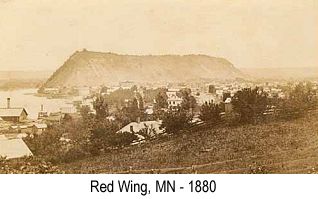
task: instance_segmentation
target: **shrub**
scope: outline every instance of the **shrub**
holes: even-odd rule
[[[117,133],[113,133],[111,138],[109,144],[111,147],[123,147],[131,144],[133,141],[138,139],[138,138],[135,134],[128,132],[121,132]]]
[[[160,128],[165,130],[163,131],[166,133],[177,133],[181,130],[185,129],[191,126],[192,116],[192,115],[187,114],[187,112],[180,110],[176,111],[170,111],[166,113],[165,114],[163,118]]]
[[[240,123],[253,123],[257,118],[258,117],[262,117],[264,112],[266,109],[268,103],[267,100],[267,94],[261,90],[257,87],[253,89],[249,88],[246,88],[242,90],[237,92],[232,99],[233,108],[235,112],[239,114],[240,117],[239,120]]]
[[[34,155],[52,163],[69,162],[83,158],[89,153],[84,151],[86,151],[87,142],[85,132],[81,130],[81,126],[68,123],[48,128],[47,131],[39,135],[36,134],[27,136],[24,140]],[[68,139],[69,136],[73,139]]]
[[[110,127],[106,128],[98,128],[94,129],[91,131],[90,144],[89,150],[93,155],[97,155],[99,154],[101,150],[103,150],[111,148],[116,148],[126,146],[130,144],[135,140],[137,140],[137,136],[135,134],[127,132],[119,132],[117,133]]]
[[[210,123],[216,124],[217,123],[221,121],[221,115],[220,117],[221,110],[220,106],[218,104],[214,104],[213,101],[211,102],[205,102],[201,107],[199,118],[203,121]]]

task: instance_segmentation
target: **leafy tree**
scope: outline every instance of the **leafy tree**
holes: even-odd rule
[[[163,88],[149,89],[143,88],[143,93],[144,101],[147,103],[153,103],[156,98],[160,92],[166,92],[167,89]]]
[[[229,92],[225,92],[224,94],[223,92],[223,98],[222,96],[223,101],[223,103],[226,99],[231,97],[231,94]]]
[[[288,119],[289,118],[298,117],[304,114],[307,110],[312,109],[317,107],[317,100],[315,91],[312,88],[312,84],[307,82],[305,86],[303,83],[298,83],[293,89],[291,85],[287,91],[288,95],[288,99],[281,99],[274,101],[273,105],[275,106],[278,111],[278,115],[279,117]]]
[[[165,89],[161,89],[158,93],[155,98],[154,111],[154,117],[160,119],[162,119],[163,115],[164,115],[165,111],[168,107],[168,97]]]
[[[179,91],[180,95],[183,101],[182,101],[181,105],[181,109],[187,111],[193,110],[196,106],[196,101],[195,97],[191,95],[191,90],[189,89],[183,89]]]
[[[185,129],[191,126],[191,122],[193,117],[187,113],[188,112],[181,110],[177,110],[179,111],[170,111],[164,114],[164,116],[160,128],[165,130],[162,130],[167,133],[177,133],[181,130]]]
[[[126,101],[126,100],[130,100],[134,98],[135,96],[135,91],[134,91],[131,89],[123,89],[121,88],[117,90],[113,92],[112,92],[108,95],[105,96],[105,99],[108,104],[113,106],[117,106],[121,107],[125,105]]]
[[[108,87],[104,86],[103,86],[100,91],[100,93],[107,93]]]
[[[246,88],[242,90],[237,92],[232,99],[233,109],[235,112],[239,114],[240,119],[239,123],[251,123],[255,121],[258,118],[262,117],[264,112],[266,109],[268,103],[267,102],[267,94],[261,90],[257,87],[253,89],[250,88]]]
[[[90,144],[91,144],[90,148],[90,152],[94,155],[99,154],[101,150],[104,150],[110,148],[116,147],[120,147],[128,145],[133,141],[137,139],[137,136],[131,133],[127,132],[121,132],[115,133],[119,130],[119,126],[114,122],[104,122],[91,131]]]
[[[220,106],[218,104],[214,104],[212,100],[211,102],[205,102],[201,107],[199,118],[203,121],[210,123],[217,123],[221,121],[221,115],[220,117],[221,110]]]
[[[142,111],[144,111],[144,100],[141,94],[140,93],[136,93],[136,97],[138,108]]]
[[[39,134],[30,135],[24,139],[28,147],[29,147],[33,154],[46,160],[54,163],[58,162],[62,162],[63,157],[62,157],[65,153],[67,149],[66,150],[66,146],[62,141],[61,143],[61,139],[65,129],[60,127],[49,128],[45,133],[38,135]]]
[[[166,93],[166,90],[160,90],[157,95],[155,99],[156,102],[154,107],[156,111],[157,110],[163,109],[168,107],[168,103],[167,101],[168,97]]]
[[[129,145],[134,141],[138,139],[137,135],[134,134],[129,132],[119,132],[121,133],[116,133],[112,134],[110,138],[111,138],[109,145],[113,147],[124,147]]]
[[[83,118],[79,121],[70,121],[59,125],[51,126],[43,133],[39,135],[38,134],[30,135],[24,139],[24,140],[32,152],[35,156],[40,157],[48,161],[55,163],[64,162],[68,162],[80,159],[86,157],[89,153],[90,131],[94,126],[97,121],[93,115],[91,119],[88,120],[92,122],[90,124],[83,122]]]
[[[105,98],[101,96],[97,96],[97,97],[93,103],[93,106],[96,112],[96,118],[99,119],[105,119],[109,114],[108,104],[107,103]]]
[[[316,103],[315,93],[313,89],[312,88],[312,84],[309,82],[307,82],[305,86],[304,83],[300,83],[296,85],[294,89],[290,92],[289,96],[289,100],[294,104],[294,106],[298,108],[298,109],[307,110],[313,107]]]
[[[216,91],[216,89],[214,85],[209,85],[208,90],[208,92],[214,94]]]
[[[82,106],[80,110],[80,114],[82,118],[84,124],[90,124],[94,121],[92,121],[94,117],[89,106]]]
[[[132,101],[128,102],[127,106],[124,107],[116,113],[116,118],[120,121],[121,121],[123,125],[125,125],[133,121],[137,121],[137,119],[141,119],[144,118],[144,110],[139,108],[140,103],[135,97]]]

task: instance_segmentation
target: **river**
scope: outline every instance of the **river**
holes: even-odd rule
[[[37,94],[37,89],[23,89],[19,90],[0,91],[0,108],[5,108],[7,105],[7,98],[11,98],[11,107],[21,107],[25,108],[29,115],[28,116],[29,119],[37,119],[38,112],[39,112],[41,108],[42,103],[44,107],[44,111],[47,111],[48,113],[61,111],[60,110],[61,107],[68,107],[72,105],[68,104],[71,102],[71,99],[49,99],[45,97],[35,96],[36,92]]]

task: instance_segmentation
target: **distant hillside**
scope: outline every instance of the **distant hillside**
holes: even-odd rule
[[[43,80],[48,78],[52,72],[50,71],[0,71],[0,81],[5,80],[28,80],[33,79],[31,80],[39,79]]]
[[[225,59],[212,57],[204,55],[186,55],[182,56],[176,55],[170,55],[154,56],[150,55],[146,56],[124,55],[120,55],[112,53],[108,53],[92,52],[84,50],[84,51],[74,53],[48,80],[43,87],[75,86],[94,86],[109,83],[119,82],[128,80],[138,82],[159,82],[164,81],[173,82],[184,81],[192,79],[208,78],[223,79],[233,79],[237,77],[242,77],[242,73],[237,69],[230,62]]]
[[[33,88],[38,88],[45,83],[45,82],[52,72],[48,71],[0,71],[0,90],[12,90],[16,89]]]

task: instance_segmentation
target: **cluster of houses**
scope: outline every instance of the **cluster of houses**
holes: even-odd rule
[[[38,134],[45,133],[48,126],[60,123],[63,119],[68,118],[76,119],[80,118],[79,111],[80,107],[87,106],[93,111],[93,95],[97,93],[104,95],[108,95],[119,89],[130,89],[135,86],[137,90],[144,97],[143,89],[166,88],[168,108],[173,109],[181,105],[183,100],[178,93],[182,88],[191,88],[191,94],[196,100],[198,107],[207,102],[224,103],[224,114],[231,113],[233,109],[231,101],[236,92],[244,88],[257,86],[263,88],[263,91],[267,92],[269,97],[287,98],[286,94],[282,88],[288,84],[285,82],[262,83],[256,84],[257,83],[235,82],[230,83],[218,82],[194,82],[178,84],[170,84],[161,83],[145,84],[141,86],[131,81],[126,81],[115,85],[109,86],[105,90],[105,86],[99,87],[62,88],[48,88],[41,91],[50,97],[54,97],[68,93],[74,95],[70,106],[60,107],[60,112],[53,112],[49,113],[45,111],[43,105],[38,113],[38,117],[36,121],[32,121],[28,120],[28,113],[26,109],[22,107],[12,107],[10,103],[10,98],[7,98],[7,106],[0,109],[0,131],[7,130],[9,134],[0,134],[0,156],[14,157],[32,154],[24,143],[22,138],[29,134]],[[154,120],[144,121],[136,120],[136,122],[132,122],[121,129],[117,132],[126,132],[137,133],[144,129],[150,137],[163,132],[160,128],[162,121],[158,120]],[[155,99],[152,103],[144,103],[144,109],[146,115],[154,115],[154,107],[155,103]],[[313,82],[315,90],[317,88],[318,82]],[[138,135],[140,140],[144,139],[143,135]],[[114,116],[110,116],[109,119],[114,120]],[[13,153],[18,150],[20,153]],[[194,117],[196,121],[199,117]]]
[[[0,110],[0,157],[6,157],[7,159],[33,155],[24,142],[23,139],[29,135],[40,134],[45,133],[49,125],[53,125],[61,122],[65,118],[71,115],[73,119],[74,118],[79,118],[79,114],[76,112],[75,108],[69,107],[61,107],[59,112],[51,113],[45,112],[42,104],[37,119],[32,119],[28,118],[29,115],[26,109],[22,107],[17,107],[11,106],[11,99],[7,98],[6,107],[1,107]]]
[[[46,130],[47,126],[45,123],[33,123],[28,120],[28,113],[25,108],[21,107],[11,107],[11,99],[7,97],[7,103],[6,107],[0,108],[0,131],[2,132],[0,135],[0,157],[4,157],[8,159],[17,158],[25,156],[29,156],[33,154],[25,143],[22,138],[26,137],[28,133],[41,134]]]

